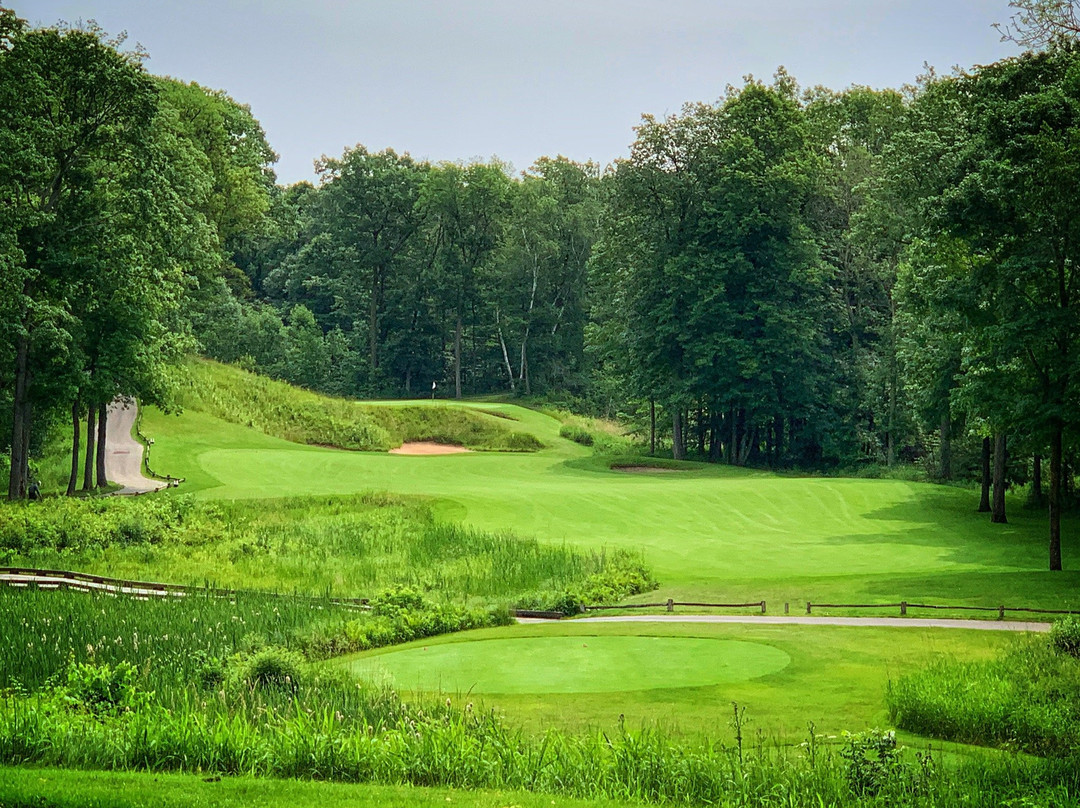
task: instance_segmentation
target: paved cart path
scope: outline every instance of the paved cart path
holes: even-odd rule
[[[125,402],[117,398],[109,407],[107,417],[106,476],[109,481],[124,486],[115,494],[124,495],[140,494],[159,490],[166,487],[165,483],[145,476],[142,469],[144,447],[132,435],[134,423],[138,411],[136,402]]]
[[[695,614],[677,615],[631,615],[577,618],[567,622],[576,623],[682,623],[804,625],[900,627],[907,628],[942,628],[1022,632],[1046,632],[1051,624],[1035,622],[923,618],[857,617],[752,616]],[[518,618],[518,622],[531,624],[554,622],[549,620],[530,618]]]

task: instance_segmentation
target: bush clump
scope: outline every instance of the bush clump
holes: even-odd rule
[[[136,705],[136,684],[137,672],[135,666],[125,660],[115,664],[73,663],[69,665],[62,690],[65,700],[69,706],[79,708],[96,715],[113,715],[133,709]]]
[[[301,655],[281,647],[271,646],[262,649],[250,655],[238,657],[235,667],[234,674],[238,683],[252,689],[288,691],[295,692],[300,688],[303,678],[304,659]]]
[[[1052,626],[1049,633],[1049,641],[1052,648],[1059,653],[1068,655],[1072,657],[1080,658],[1080,616],[1071,615],[1063,619],[1056,621]]]
[[[587,576],[581,584],[555,592],[534,594],[518,601],[519,608],[561,612],[567,616],[579,613],[588,605],[614,604],[628,597],[657,589],[659,585],[640,557],[626,552],[619,552],[603,560],[601,570]]]
[[[371,599],[369,611],[348,619],[339,618],[326,621],[298,632],[294,636],[295,643],[309,659],[324,659],[343,654],[373,649],[452,632],[510,624],[510,611],[504,606],[472,607],[447,602],[435,603],[410,587],[396,587],[381,592]]]
[[[1080,746],[1080,660],[1059,651],[1044,638],[1031,638],[1019,642],[995,660],[969,663],[944,660],[888,684],[887,701],[891,716],[900,728],[947,740],[1015,749],[1042,756],[1069,756]]]
[[[572,424],[564,424],[560,429],[560,436],[582,445],[590,447],[594,445],[595,439],[592,433],[582,427]]]

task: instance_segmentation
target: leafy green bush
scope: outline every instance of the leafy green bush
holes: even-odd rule
[[[136,668],[128,662],[122,661],[115,664],[73,663],[68,667],[63,688],[64,697],[69,705],[84,709],[95,714],[114,714],[132,709],[136,704],[135,696]]]
[[[902,754],[904,746],[896,746],[896,732],[884,732],[879,729],[871,729],[864,732],[845,732],[846,740],[839,755],[846,762],[845,771],[852,793],[861,797],[872,797],[876,795],[919,794],[927,791],[933,779],[934,765],[930,752],[917,753],[915,765],[906,762]]]
[[[572,424],[564,424],[560,429],[560,436],[585,446],[593,446],[595,440],[593,434],[582,427]]]
[[[1075,657],[1080,658],[1080,616],[1071,615],[1055,622],[1051,627],[1049,634],[1049,641],[1052,647],[1060,653]]]
[[[468,607],[451,603],[434,603],[410,588],[402,587],[380,593],[370,600],[371,611],[349,618],[339,617],[323,621],[309,628],[294,633],[294,642],[311,659],[324,659],[341,654],[372,649],[452,632],[510,624],[511,616],[505,605],[493,607]]]
[[[628,597],[657,589],[659,585],[653,578],[641,558],[625,551],[619,551],[604,559],[602,570],[590,575],[580,584],[557,592],[536,593],[518,600],[518,608],[557,611],[569,616],[580,612],[585,605],[614,604]]]
[[[249,688],[258,689],[272,689],[295,692],[300,688],[303,679],[304,659],[299,654],[280,647],[266,647],[249,656],[240,656],[234,664],[234,674],[238,683]]]

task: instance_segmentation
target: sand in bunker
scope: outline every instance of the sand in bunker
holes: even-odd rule
[[[389,450],[389,453],[403,455],[442,455],[468,453],[470,450],[460,446],[430,442],[406,442],[397,448]]]

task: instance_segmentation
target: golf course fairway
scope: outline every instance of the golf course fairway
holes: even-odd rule
[[[781,670],[791,662],[788,653],[763,643],[693,637],[622,636],[587,636],[579,637],[540,637],[493,639],[472,642],[413,647],[373,657],[365,657],[353,663],[350,669],[365,679],[389,678],[397,687],[414,690],[485,693],[596,693],[674,687],[694,687],[748,680]]]
[[[544,444],[542,451],[521,453],[484,452],[428,457],[337,450],[293,443],[194,410],[177,417],[147,408],[142,429],[155,440],[152,462],[157,471],[187,478],[176,493],[211,499],[258,499],[307,495],[330,496],[377,490],[425,498],[440,519],[593,551],[618,548],[641,552],[662,588],[648,598],[729,602],[766,600],[782,609],[783,602],[921,602],[989,606],[1000,604],[1055,609],[1080,607],[1075,523],[1063,529],[1065,573],[1046,573],[1045,515],[1010,500],[1009,524],[996,525],[975,512],[979,492],[956,487],[891,480],[796,476],[698,463],[684,463],[680,474],[630,474],[610,468],[615,461],[559,436],[560,421],[542,413],[506,403],[409,402],[418,406],[464,406],[502,415],[517,430],[528,430]]]

